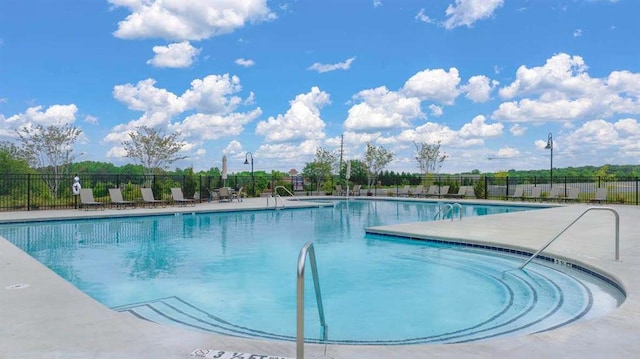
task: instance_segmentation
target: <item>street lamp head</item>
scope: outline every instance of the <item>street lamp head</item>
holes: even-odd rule
[[[550,132],[548,135],[548,139],[547,143],[545,147],[545,149],[553,149],[553,142],[552,135]]]
[[[249,163],[247,157],[244,162],[245,165],[248,165]]]

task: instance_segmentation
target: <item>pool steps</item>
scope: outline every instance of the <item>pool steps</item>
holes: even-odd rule
[[[492,277],[505,293],[505,301],[499,310],[483,322],[473,323],[468,327],[445,333],[426,334],[422,337],[380,341],[372,340],[332,340],[330,336],[326,342],[322,341],[321,337],[305,338],[305,342],[320,343],[390,345],[429,343],[458,343],[487,340],[498,337],[524,335],[528,333],[547,331],[581,319],[589,310],[593,301],[589,289],[576,279],[546,265],[532,267],[525,270],[514,270],[512,262],[505,257],[503,266],[495,267],[487,267],[483,265],[482,257],[475,248],[467,248],[468,256],[477,263],[465,266],[465,270],[478,271]],[[182,326],[189,329],[240,337],[292,341],[296,340],[295,335],[287,335],[280,333],[271,333],[235,325],[214,314],[205,311],[175,296],[113,308],[153,322]],[[560,289],[567,286],[574,287],[581,297],[566,300]],[[429,260],[426,256],[418,252],[406,256],[414,260]],[[425,298],[425,305],[429,305],[429,298]],[[474,269],[473,266],[485,267]],[[449,265],[460,265],[453,262]]]

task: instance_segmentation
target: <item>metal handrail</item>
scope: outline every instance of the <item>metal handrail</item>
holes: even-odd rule
[[[619,215],[617,211],[612,208],[608,207],[591,207],[587,209],[557,235],[549,241],[537,251],[520,266],[519,269],[522,269],[537,256],[574,224],[588,212],[592,210],[605,210],[613,212],[615,216],[615,260],[619,260]]]
[[[462,219],[463,214],[462,212],[462,208],[461,204],[457,203],[453,203],[453,204],[448,203],[444,205],[445,209],[444,214],[441,207],[438,212],[434,215],[434,220],[440,215],[442,216],[442,220],[443,220],[447,217],[446,216],[448,213],[453,211],[454,207],[458,207],[459,209],[459,217],[461,221]],[[452,212],[451,220],[453,221],[453,214]]]
[[[278,199],[279,197],[282,204],[282,208],[284,208],[286,207],[284,201],[280,195],[276,193],[271,196],[267,197],[267,207],[269,207],[269,198],[273,198],[274,200],[274,209],[278,209],[278,204],[277,206]]]
[[[327,339],[328,328],[325,319],[320,290],[316,261],[313,244],[312,242],[308,242],[301,248],[297,265],[297,335],[296,344],[297,354],[296,359],[304,359],[304,276],[307,254],[308,254],[311,267],[315,290],[317,306],[321,324],[323,331],[323,340]]]
[[[299,201],[299,198],[296,196],[290,191],[285,187],[283,186],[276,186],[274,192],[275,193],[277,194],[277,190],[280,188],[281,188],[291,196],[297,201]]]

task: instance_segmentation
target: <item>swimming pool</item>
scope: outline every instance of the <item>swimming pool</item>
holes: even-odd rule
[[[623,299],[608,295],[607,283],[579,281],[581,273],[567,275],[550,265],[536,265],[524,271],[511,271],[523,260],[504,253],[491,252],[488,257],[476,249],[443,243],[420,242],[364,235],[364,227],[431,219],[440,208],[430,204],[383,201],[338,202],[335,208],[221,213],[2,225],[0,233],[78,287],[107,306],[155,321],[232,335],[291,340],[295,334],[295,266],[299,249],[307,241],[313,239],[316,249],[330,342],[356,344],[392,344],[466,341],[535,332],[611,310]],[[313,294],[308,290],[306,331],[312,341],[320,338]],[[463,206],[465,216],[523,210],[519,207]],[[551,318],[551,323],[543,324],[541,318]],[[556,316],[567,311],[567,317]]]

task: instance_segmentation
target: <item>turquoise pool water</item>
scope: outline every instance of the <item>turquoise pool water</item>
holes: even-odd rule
[[[440,207],[429,202],[364,201],[337,202],[334,208],[278,210],[138,217],[0,225],[0,234],[14,243],[80,289],[108,307],[154,321],[193,329],[246,337],[295,340],[295,289],[297,256],[306,241],[314,241],[330,342],[353,344],[385,344],[446,343],[488,339],[506,335],[518,335],[551,329],[613,310],[624,297],[607,283],[570,269],[557,267],[549,263],[533,263],[523,271],[515,270],[524,258],[505,253],[447,244],[365,235],[364,227],[433,219]],[[311,341],[320,341],[321,334],[310,274],[307,278],[305,332]],[[462,209],[465,217],[532,209],[519,207],[465,205]]]

